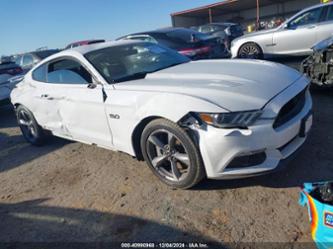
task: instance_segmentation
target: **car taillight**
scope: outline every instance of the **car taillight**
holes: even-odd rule
[[[205,47],[194,48],[182,49],[178,51],[179,53],[183,55],[192,57],[197,55],[206,54],[211,52],[211,47],[209,46],[203,46]]]

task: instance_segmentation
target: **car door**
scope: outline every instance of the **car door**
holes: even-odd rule
[[[330,5],[325,7],[324,16],[321,21],[318,25],[317,38],[315,43],[317,43],[330,37],[333,35],[333,5]]]
[[[273,34],[273,39],[274,53],[282,55],[289,55],[291,54],[296,55],[300,55],[310,53],[312,46],[316,43],[317,37],[318,27],[318,23],[320,20],[323,8],[319,7],[301,13],[292,19],[285,25]]]
[[[46,117],[45,127],[51,130],[57,135],[71,138],[75,140],[90,144],[95,144],[103,147],[110,148],[112,144],[112,138],[105,111],[105,107],[103,95],[103,86],[100,84],[96,84],[96,81],[92,75],[82,63],[72,57],[65,58],[48,63],[44,69],[46,72],[46,83],[39,83],[43,84],[38,93],[40,99],[40,103],[44,105],[43,109],[48,109],[51,111],[44,110]]]

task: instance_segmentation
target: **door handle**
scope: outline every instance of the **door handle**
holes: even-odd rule
[[[313,29],[317,27],[316,25],[312,25],[307,28],[309,29]]]
[[[49,100],[54,100],[54,98],[47,94],[43,94],[42,93],[41,98]]]

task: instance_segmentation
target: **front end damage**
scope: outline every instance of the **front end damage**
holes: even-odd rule
[[[306,140],[312,125],[312,101],[308,86],[309,82],[306,77],[302,77],[294,84],[274,98],[263,107],[262,112],[262,116],[252,125],[246,128],[219,128],[207,124],[193,115],[188,115],[179,121],[179,125],[187,130],[198,147],[205,167],[207,178],[214,179],[234,179],[245,178],[272,172],[279,170],[290,161]],[[283,122],[278,121],[283,117]],[[303,98],[298,98],[300,94]]]
[[[312,83],[321,87],[333,87],[333,37],[319,43],[313,47],[313,54],[304,60],[301,65],[301,72],[305,74],[310,78]]]

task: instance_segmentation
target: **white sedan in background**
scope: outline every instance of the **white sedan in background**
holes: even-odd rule
[[[304,9],[292,17],[275,29],[267,30],[251,33],[235,39],[232,43],[231,52],[233,58],[265,58],[277,56],[304,55],[308,55],[312,53],[312,47],[317,43],[327,38],[332,36],[333,26],[333,2],[321,4]]]
[[[220,60],[192,61],[172,50],[150,43],[134,41],[120,41],[86,46],[64,51],[50,57],[40,63],[26,75],[24,79],[12,92],[11,100],[16,110],[19,125],[26,140],[35,145],[41,145],[49,133],[60,137],[127,153],[138,158],[146,161],[154,173],[166,184],[180,188],[190,188],[205,177],[213,179],[228,179],[252,176],[267,173],[277,169],[282,162],[290,156],[304,143],[312,123],[312,101],[308,90],[309,80],[296,71],[282,65],[268,62],[240,60]]]

